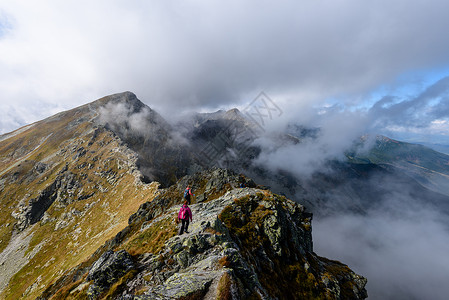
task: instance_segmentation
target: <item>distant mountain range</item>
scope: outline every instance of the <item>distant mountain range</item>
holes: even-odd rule
[[[421,142],[417,142],[417,144],[420,144],[427,147],[439,152],[443,153],[444,154],[449,155],[449,145],[441,144],[429,143]]]
[[[449,214],[449,157],[420,145],[408,144],[382,137],[359,139],[347,153],[347,161],[328,160],[325,171],[317,171],[309,177],[300,177],[290,170],[272,170],[254,162],[264,149],[253,142],[260,136],[259,128],[236,109],[205,114],[195,114],[175,124],[171,124],[129,92],[108,96],[0,136],[0,297],[7,299],[78,299],[83,297],[121,299],[153,299],[157,297],[175,299],[199,299],[221,295],[226,299],[243,299],[254,295],[253,288],[262,299],[284,298],[295,299],[327,298],[332,299],[364,299],[366,280],[341,263],[318,257],[313,251],[310,229],[311,214],[306,211],[304,206],[319,215],[341,210],[349,210],[362,214],[371,207],[392,198],[386,196],[399,189],[420,205],[432,205]],[[200,216],[204,208],[204,222],[195,218],[191,234],[180,239],[175,236],[176,228],[173,217],[179,206],[183,189],[187,183],[193,184],[196,195],[194,213]],[[320,129],[291,125],[285,132],[267,137],[278,147],[301,144],[305,138],[313,139],[318,137]],[[200,282],[192,291],[179,290],[179,295],[170,290],[170,283],[180,287],[186,271]],[[272,274],[282,289],[273,286],[266,274],[270,269],[287,272],[300,283],[291,286],[290,278]],[[110,271],[115,274],[110,277],[101,275]]]
[[[374,144],[369,147],[368,150],[364,150],[354,153],[348,154],[350,161],[358,164],[369,163],[385,166],[392,166],[402,171],[416,180],[425,187],[436,192],[449,196],[449,156],[431,149],[422,145],[412,144],[393,140],[383,136],[377,136],[374,141]],[[363,149],[365,143],[373,143],[367,141],[366,138],[356,147]]]

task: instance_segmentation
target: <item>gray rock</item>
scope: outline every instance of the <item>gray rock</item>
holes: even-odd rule
[[[96,297],[98,291],[102,291],[109,287],[119,279],[131,270],[135,269],[135,265],[133,261],[131,256],[124,250],[117,251],[119,252],[108,251],[103,254],[91,267],[87,277],[87,281],[93,281],[93,284],[89,288],[89,293]]]

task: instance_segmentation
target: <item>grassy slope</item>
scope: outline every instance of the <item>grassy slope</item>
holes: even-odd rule
[[[377,164],[411,164],[429,170],[444,174],[449,175],[449,156],[421,145],[401,142],[383,137],[379,137],[376,142],[373,148],[371,148],[369,152],[362,154],[358,154],[353,157],[351,157],[353,161],[359,163],[368,161]]]
[[[102,129],[94,129],[91,123],[84,120],[89,117],[86,110],[73,110],[34,125],[25,131],[0,143],[0,181],[3,185],[0,195],[0,252],[4,249],[10,240],[15,220],[10,214],[16,210],[18,202],[23,199],[25,203],[30,199],[38,197],[40,191],[52,184],[62,171],[70,173],[81,186],[75,187],[66,194],[61,194],[59,198],[67,200],[68,206],[55,201],[47,211],[51,221],[44,224],[40,222],[33,225],[33,236],[27,253],[31,253],[34,247],[40,247],[38,253],[11,279],[10,284],[0,297],[7,299],[33,299],[41,293],[43,288],[60,276],[63,271],[77,265],[91,255],[97,248],[124,228],[130,215],[143,203],[152,200],[157,192],[157,184],[145,185],[138,183],[129,165],[130,157],[118,139],[109,132]],[[35,167],[38,162],[45,163],[47,169],[41,173],[37,172]],[[61,229],[55,230],[57,222],[63,225]],[[86,199],[79,200],[79,195],[86,196]],[[83,149],[89,149],[82,156]],[[67,216],[67,212],[72,212],[72,216]]]

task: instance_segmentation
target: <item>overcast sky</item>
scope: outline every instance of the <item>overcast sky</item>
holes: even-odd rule
[[[394,138],[420,139],[429,142],[449,142],[449,34],[448,1],[388,0],[366,1],[355,0],[253,1],[60,1],[53,0],[28,1],[0,0],[0,133],[4,133],[62,110],[69,109],[116,92],[132,91],[144,102],[167,117],[175,110],[194,110],[209,111],[222,108],[245,107],[263,90],[284,110],[284,120],[321,125],[328,120],[347,120],[341,130],[347,130],[353,116],[359,131],[382,133]]]

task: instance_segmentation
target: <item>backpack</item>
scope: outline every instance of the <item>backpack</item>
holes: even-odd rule
[[[184,194],[184,198],[187,198],[189,195],[189,189],[185,189]]]
[[[180,214],[180,219],[187,219],[188,217],[188,213],[187,208],[183,206],[181,209]]]

